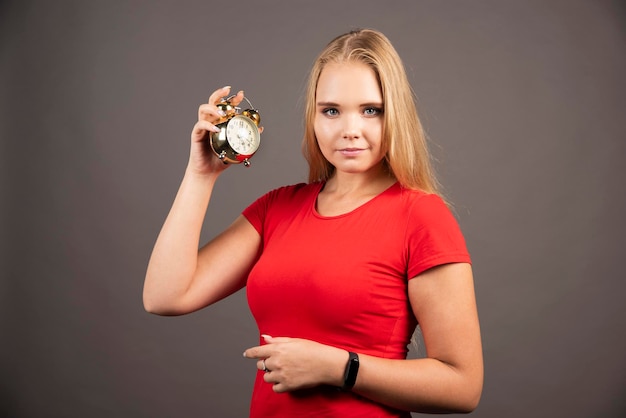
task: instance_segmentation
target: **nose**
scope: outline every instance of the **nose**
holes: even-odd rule
[[[360,115],[349,114],[344,116],[343,138],[348,139],[355,139],[361,137],[361,120]]]

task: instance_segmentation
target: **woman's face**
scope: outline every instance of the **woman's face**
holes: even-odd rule
[[[383,114],[384,106],[381,89],[374,71],[366,65],[358,62],[327,64],[322,71],[318,81],[316,93],[316,111],[314,121],[314,129],[319,146],[323,155],[335,168],[337,172],[354,173],[364,173],[381,169],[385,152],[382,148]]]

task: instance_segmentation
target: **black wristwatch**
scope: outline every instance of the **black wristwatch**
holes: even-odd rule
[[[357,354],[353,352],[349,352],[349,359],[345,369],[344,376],[344,383],[341,390],[349,391],[354,385],[356,381],[357,376],[359,367],[359,358]]]

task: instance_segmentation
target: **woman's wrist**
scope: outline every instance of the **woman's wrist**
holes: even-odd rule
[[[355,384],[357,377],[360,364],[358,353],[350,352],[348,353],[349,357],[344,371],[343,379],[342,390],[349,391],[352,389]]]
[[[330,359],[326,378],[324,383],[342,390],[350,391],[355,384],[358,372],[359,364],[359,359],[358,354],[347,350],[337,348],[336,355],[326,357]]]
[[[189,164],[186,169],[185,173],[185,177],[190,178],[188,179],[206,182],[215,182],[221,173],[222,172],[204,171],[198,170]]]

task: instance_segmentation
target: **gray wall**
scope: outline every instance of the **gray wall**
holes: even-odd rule
[[[626,15],[623,1],[542,1],[317,1],[313,2],[103,1],[17,1],[0,3],[0,120],[1,310],[0,417],[241,417],[247,414],[255,366],[240,354],[258,339],[243,293],[186,317],[165,318],[148,315],[141,306],[142,281],[151,248],[183,173],[197,107],[216,88],[226,84],[246,91],[263,116],[263,144],[251,168],[231,167],[221,179],[204,233],[206,240],[227,224],[252,200],[273,187],[305,180],[305,164],[300,154],[302,95],[306,73],[316,54],[331,38],[354,27],[375,27],[385,32],[403,55],[438,162],[437,168],[464,231],[473,256],[486,366],[484,395],[475,417],[617,417],[625,414],[626,352],[624,289],[625,224],[624,161],[626,154]]]

